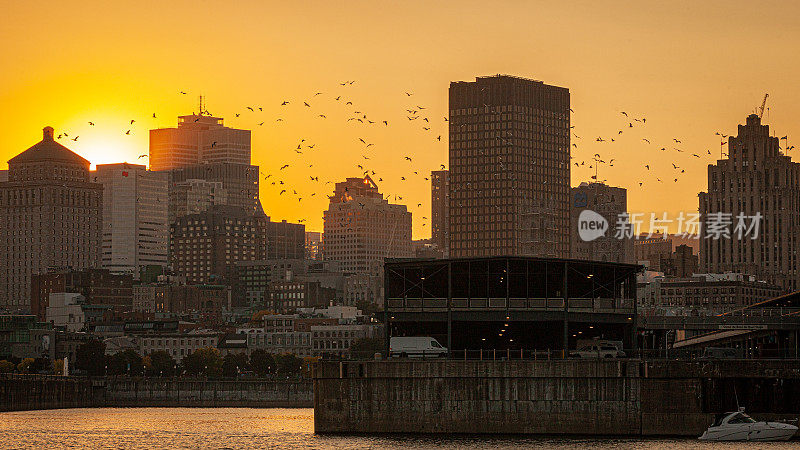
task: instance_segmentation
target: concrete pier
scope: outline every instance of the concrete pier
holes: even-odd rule
[[[494,361],[391,361],[321,362],[316,365],[314,377],[315,432],[322,433],[496,433],[644,436],[699,436],[710,424],[714,413],[734,410],[737,398],[758,419],[794,419],[800,416],[800,361],[725,361],[709,362],[616,360]]]

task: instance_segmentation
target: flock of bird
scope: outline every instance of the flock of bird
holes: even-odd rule
[[[340,82],[331,92],[316,91],[302,99],[283,99],[271,108],[254,105],[242,106],[240,111],[233,112],[234,127],[240,119],[260,128],[269,122],[279,126],[294,119],[298,113],[305,114],[304,125],[309,132],[307,119],[311,117],[321,121],[338,121],[338,128],[349,127],[353,130],[352,151],[338,151],[343,157],[353,160],[352,173],[338,173],[341,179],[355,174],[369,176],[377,183],[388,181],[399,192],[383,194],[387,200],[403,202],[402,192],[408,192],[411,187],[403,188],[410,183],[429,182],[430,166],[415,165],[413,153],[402,155],[380,147],[369,135],[394,129],[399,121],[406,124],[398,133],[420,133],[434,145],[441,145],[435,152],[443,157],[447,154],[448,117],[434,114],[408,90],[398,94],[406,105],[392,117],[379,117],[371,114],[354,102],[351,90],[357,87],[356,80]],[[570,163],[591,181],[607,182],[600,178],[600,168],[612,167],[624,154],[629,168],[632,145],[642,148],[642,177],[634,182],[640,187],[652,182],[662,183],[666,181],[677,183],[694,161],[713,155],[710,149],[700,153],[683,150],[681,138],[674,137],[666,144],[654,144],[646,134],[648,122],[646,117],[635,117],[625,111],[619,111],[619,127],[587,144],[591,154],[582,156],[584,143],[574,126],[570,127]],[[340,179],[322,179],[315,169],[320,146],[309,137],[297,139],[278,161],[261,166],[261,185],[273,189],[277,198],[286,198],[301,204],[316,197],[324,191],[324,197],[332,192],[332,184]],[[658,160],[671,160],[671,166],[660,167],[648,156],[651,151],[666,152],[669,156]],[[135,130],[137,119],[131,119],[119,133],[130,136]],[[723,151],[729,135],[717,132],[720,139],[720,158],[728,155]],[[69,139],[77,142],[80,136],[62,132],[57,139]],[[377,169],[376,161],[391,166],[391,174]],[[498,160],[499,172],[508,169],[501,155]],[[203,115],[211,116],[210,111],[204,110],[194,120],[199,121]],[[615,144],[624,144],[625,153],[621,153]],[[498,138],[507,145],[511,145],[510,139]],[[420,209],[424,205],[420,202],[411,204]],[[95,122],[89,120],[88,127],[95,127]],[[794,149],[786,141],[786,150]],[[141,154],[138,159],[147,158],[148,154]],[[437,169],[446,170],[446,165],[442,164]],[[179,95],[188,95],[187,91],[179,91]],[[158,119],[157,113],[152,113],[152,119]],[[277,108],[278,114],[268,118]],[[306,183],[297,183],[303,178]]]

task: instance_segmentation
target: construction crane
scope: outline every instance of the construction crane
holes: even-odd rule
[[[759,117],[760,119],[763,118],[765,107],[766,102],[769,95],[770,94],[766,93],[763,100],[759,110]]]

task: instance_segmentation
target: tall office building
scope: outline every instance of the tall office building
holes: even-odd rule
[[[175,219],[184,215],[201,213],[207,210],[214,205],[223,205],[227,204],[227,192],[222,186],[222,182],[218,181],[208,181],[200,179],[189,179],[185,181],[173,183],[169,192],[169,223],[173,223]]]
[[[515,256],[568,257],[570,253],[570,156],[570,97],[568,89],[547,85],[538,81],[503,75],[477,78],[474,82],[452,82],[449,91],[449,184],[449,252],[451,257]]]
[[[224,162],[212,163],[183,167],[170,170],[170,194],[172,199],[176,201],[180,200],[180,194],[174,195],[177,189],[178,193],[184,188],[180,187],[191,180],[203,180],[210,183],[220,183],[226,198],[224,204],[245,209],[251,214],[264,214],[259,198],[259,170],[258,166]],[[221,203],[216,199],[215,204]],[[178,210],[177,206],[172,210]]]
[[[449,238],[449,232],[448,228],[449,216],[448,212],[449,208],[449,173],[447,170],[431,171],[431,228],[432,234],[431,241],[442,253],[445,258],[449,256],[447,249]]]
[[[635,263],[634,248],[634,243],[632,238],[619,239],[617,235],[617,224],[619,216],[627,214],[627,189],[609,186],[601,182],[585,183],[571,189],[571,234],[571,257],[575,259],[610,262]],[[583,240],[580,236],[580,228],[579,218],[582,212],[588,210],[598,214],[607,221],[608,227],[604,235],[589,241]]]
[[[142,266],[167,266],[169,230],[168,215],[168,173],[162,172],[148,171],[144,165],[121,163],[97,165],[96,180],[103,185],[103,221],[101,267],[117,273],[132,273],[137,280]]]
[[[335,190],[330,200],[328,209],[324,213],[323,249],[325,261],[338,261],[343,272],[379,274],[383,271],[384,258],[405,258],[414,256],[411,239],[412,221],[412,213],[408,211],[405,205],[390,204],[378,190],[377,186],[368,175],[363,178],[347,178],[345,182],[336,183]]]
[[[150,130],[150,146],[149,161],[151,170],[168,170],[202,164],[208,164],[224,162],[245,165],[249,165],[251,160],[251,131],[231,128],[223,126],[223,119],[206,115],[201,104],[199,113],[185,116],[179,116],[178,128],[167,128]]]
[[[728,140],[728,157],[708,166],[708,192],[699,193],[699,211],[704,225],[701,229],[700,244],[700,270],[706,272],[732,272],[753,275],[759,280],[778,285],[787,291],[800,289],[800,262],[797,257],[800,244],[800,165],[781,152],[779,138],[771,136],[767,125],[762,125],[759,115],[753,114],[747,117],[745,125],[739,125],[737,136]],[[740,222],[737,218],[741,213],[745,218],[743,224],[749,228],[752,220],[746,219],[758,215],[762,217],[756,239],[752,239],[753,231],[739,239],[735,231]],[[710,216],[718,223],[729,222],[731,238],[710,233],[708,224]]]
[[[53,127],[45,127],[42,141],[9,160],[8,182],[0,183],[0,308],[17,309],[30,309],[31,277],[52,267],[71,267],[77,269],[97,267],[100,262],[100,238],[102,223],[102,184],[90,182],[90,162],[54,141]]]

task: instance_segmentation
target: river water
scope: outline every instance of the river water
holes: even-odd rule
[[[680,440],[594,439],[583,438],[455,436],[318,436],[313,433],[313,409],[200,408],[96,408],[0,413],[0,448],[111,448],[141,449],[164,448],[207,448],[218,449],[263,448],[473,448],[494,449],[528,447],[562,449],[606,449],[610,448],[649,449],[741,448],[744,444],[708,444],[689,439]],[[790,443],[746,444],[748,449],[763,448],[774,449],[799,448],[798,441]]]

